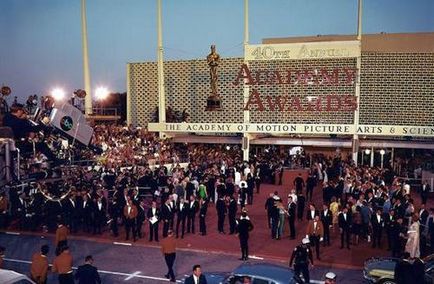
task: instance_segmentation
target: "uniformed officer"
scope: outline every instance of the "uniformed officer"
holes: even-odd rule
[[[309,238],[304,238],[301,244],[294,248],[289,264],[291,268],[294,260],[295,260],[294,267],[295,274],[294,277],[296,279],[297,283],[310,283],[309,268],[309,259],[312,266],[314,265],[313,261],[312,252],[309,247]],[[304,282],[300,280],[300,274],[303,274]]]
[[[336,281],[337,277],[335,273],[331,272],[327,272],[325,275],[325,280],[324,284],[334,284],[338,283]]]

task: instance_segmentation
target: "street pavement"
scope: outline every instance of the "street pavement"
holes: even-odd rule
[[[135,243],[116,243],[105,241],[87,240],[83,238],[75,238],[69,241],[70,249],[74,259],[74,266],[76,267],[82,264],[86,255],[92,255],[95,261],[94,265],[98,267],[103,283],[165,283],[169,281],[163,277],[167,272],[165,263],[158,246],[152,246]],[[53,238],[52,236],[0,233],[0,245],[6,247],[4,269],[11,269],[24,274],[28,274],[29,270],[31,257],[34,252],[38,251],[41,245],[46,244],[50,245],[49,259],[51,263],[54,258]],[[177,282],[182,283],[185,276],[190,274],[193,264],[200,264],[204,272],[229,272],[242,263],[238,258],[238,251],[231,253],[214,252],[202,250],[194,250],[190,248],[182,248],[177,251],[177,256],[175,264],[175,272],[177,276]],[[330,268],[327,264],[322,263],[312,268],[311,275],[312,283],[322,283],[323,275],[330,270],[338,274],[338,283],[362,283],[363,281],[361,269]],[[266,262],[278,264],[284,266],[288,265],[288,261],[256,257],[259,259],[250,259],[249,262]],[[50,274],[48,283],[57,283],[57,275]]]

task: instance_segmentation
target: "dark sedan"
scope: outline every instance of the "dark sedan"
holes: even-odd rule
[[[286,267],[270,264],[264,263],[252,264],[246,263],[241,265],[231,272],[225,273],[206,273],[207,282],[210,284],[234,284],[243,283],[244,277],[249,277],[252,284],[281,284],[296,283],[293,278],[294,276],[294,271]]]
[[[394,271],[396,265],[399,260],[398,258],[386,257],[374,257],[365,261],[364,268],[364,277],[367,281],[371,283],[390,284],[395,284]],[[434,254],[426,257],[423,260],[425,264],[425,283],[430,284],[434,283]]]

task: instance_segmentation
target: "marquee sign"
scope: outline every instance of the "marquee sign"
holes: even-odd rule
[[[361,50],[360,42],[356,40],[353,41],[344,41],[322,42],[296,43],[274,44],[267,44],[247,45],[245,48],[245,54],[244,56],[245,60],[289,60],[312,59],[352,58],[360,56]]]
[[[329,134],[352,135],[357,134],[371,136],[407,136],[434,137],[434,127],[408,126],[372,125],[362,125],[356,126],[352,124],[262,124],[226,123],[148,123],[148,130],[154,132],[168,132],[191,133],[199,132],[204,133],[224,133],[281,134]]]

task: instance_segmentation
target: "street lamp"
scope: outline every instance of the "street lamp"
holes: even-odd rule
[[[364,151],[366,155],[368,155],[372,152],[371,151],[370,149],[365,149],[365,151]]]

